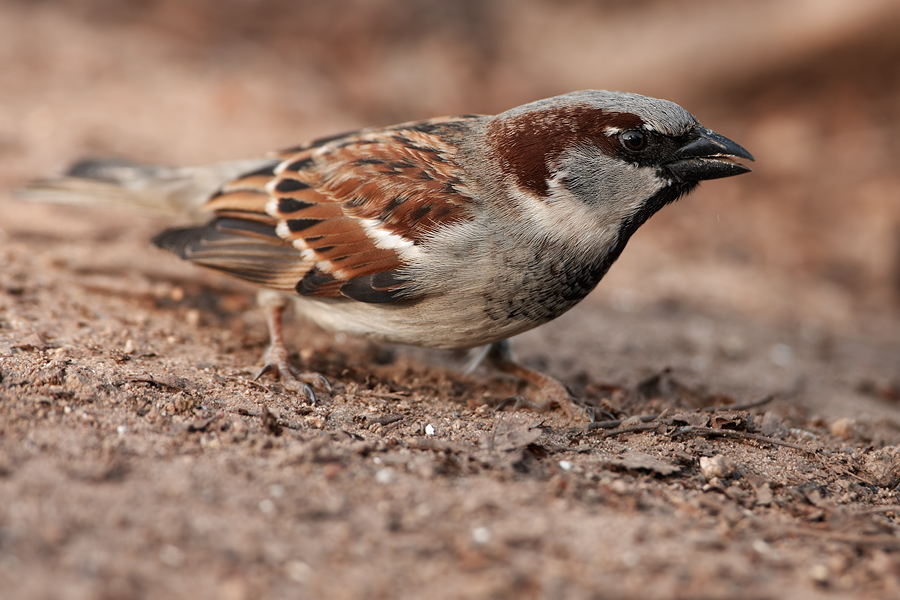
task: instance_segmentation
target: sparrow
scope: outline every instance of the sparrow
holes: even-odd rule
[[[625,92],[594,90],[575,92],[529,103],[496,115],[461,115],[365,129],[320,139],[261,158],[185,168],[150,167],[121,162],[87,161],[75,165],[65,177],[31,183],[27,195],[55,201],[132,207],[190,218],[194,224],[161,232],[153,242],[184,259],[260,286],[260,301],[267,310],[270,341],[262,370],[299,384],[314,399],[310,384],[322,379],[294,371],[282,335],[282,313],[288,303],[323,328],[387,342],[446,349],[485,348],[479,356],[500,371],[519,377],[538,389],[541,409],[560,404],[574,419],[584,413],[560,381],[513,361],[507,339],[557,318],[587,296],[617,260],[632,234],[657,211],[693,190],[701,180],[734,176],[750,170],[736,159],[754,160],[750,153],[735,142],[702,126],[692,114],[673,102]]]

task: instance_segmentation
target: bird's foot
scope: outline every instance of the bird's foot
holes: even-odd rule
[[[585,407],[578,404],[561,381],[517,363],[512,359],[508,341],[504,340],[491,345],[484,358],[487,363],[495,369],[523,380],[538,390],[539,401],[530,401],[519,397],[509,398],[500,403],[496,410],[500,410],[512,404],[516,408],[526,407],[541,412],[549,410],[558,405],[571,420],[579,422],[589,420],[589,416]]]
[[[263,355],[264,365],[254,378],[255,381],[267,374],[274,376],[286,387],[294,391],[300,391],[314,407],[318,403],[313,386],[332,394],[332,387],[328,379],[319,373],[299,373],[290,363],[288,351],[283,344],[277,345],[272,343]]]
[[[267,309],[267,320],[270,338],[270,344],[263,356],[264,365],[253,380],[257,380],[265,374],[271,374],[279,379],[284,385],[290,389],[302,392],[312,406],[316,406],[317,400],[313,387],[315,385],[330,394],[332,393],[332,387],[328,379],[318,373],[298,373],[290,363],[289,353],[283,341],[282,328],[283,304],[268,304]]]

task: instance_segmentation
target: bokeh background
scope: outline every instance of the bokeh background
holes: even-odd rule
[[[688,108],[708,126],[740,142],[757,156],[754,174],[706,185],[692,198],[660,213],[640,232],[601,290],[627,310],[663,296],[819,327],[856,328],[873,316],[895,320],[900,304],[900,6],[894,0],[624,1],[553,0],[439,1],[348,0],[337,2],[302,0],[4,0],[0,8],[0,182],[9,189],[31,178],[58,173],[71,161],[87,156],[118,157],[169,164],[197,163],[250,156],[343,130],[454,113],[493,113],[543,97],[586,88],[622,89],[670,99]]]

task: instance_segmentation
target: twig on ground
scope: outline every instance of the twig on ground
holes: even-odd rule
[[[896,549],[900,548],[900,538],[892,535],[882,534],[865,535],[842,533],[830,531],[813,529],[803,529],[799,528],[788,531],[796,535],[804,535],[816,537],[831,541],[842,542],[865,547],[879,546],[883,549]]]
[[[814,453],[800,445],[755,433],[733,430],[694,426],[677,427],[673,432],[667,432],[671,436],[690,435],[708,437],[722,437],[741,440],[751,440],[763,443],[787,447],[808,453]],[[637,433],[645,431],[657,430],[663,423],[646,423],[606,432],[601,435],[601,439],[618,435],[630,433]]]
[[[589,431],[597,429],[612,429],[620,426],[628,419],[620,419],[603,421],[591,422],[587,427]],[[643,423],[648,423],[659,419],[663,413],[658,413],[656,414],[641,416],[637,418]]]
[[[818,453],[814,453],[821,463],[823,467],[837,477],[842,477],[847,476],[852,477],[871,487],[879,487],[876,483],[862,476],[847,469],[838,470],[836,467],[825,460],[827,456],[831,456],[832,452],[827,452],[824,456]]]
[[[727,429],[692,426],[679,427],[674,431],[670,433],[671,436],[682,435],[691,435],[709,437],[724,437],[733,439],[748,440],[753,440],[759,442],[782,446],[798,450],[804,452],[814,453],[801,445],[788,442],[760,434],[749,432]]]
[[[644,423],[605,432],[600,435],[600,439],[604,439],[622,434],[635,433],[657,430],[663,423]]]
[[[747,410],[767,404],[773,400],[775,396],[772,394],[768,394],[759,399],[741,404],[737,404],[728,406],[724,406],[706,407],[699,410],[704,412],[715,412],[721,410]]]
[[[757,400],[741,404],[737,404],[729,406],[711,407],[702,408],[697,412],[715,412],[721,410],[747,410],[761,406],[770,402],[774,399],[774,395],[769,394]],[[618,427],[628,419],[618,419],[590,423],[588,426],[589,431],[596,429],[610,429]],[[642,423],[648,423],[656,420],[666,414],[666,410],[664,412],[651,415],[646,415],[638,417]]]
[[[855,511],[854,510],[855,514],[876,514],[894,512],[900,515],[900,505],[882,505],[880,506],[876,506],[863,508]]]

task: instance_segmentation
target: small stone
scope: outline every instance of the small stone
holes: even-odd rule
[[[184,552],[176,546],[170,544],[166,544],[159,550],[159,557],[161,561],[164,564],[170,567],[176,568],[181,566],[184,562]]]
[[[269,499],[264,499],[259,502],[259,508],[261,512],[267,515],[271,515],[275,513],[276,508],[273,501]]]
[[[248,435],[249,431],[249,427],[245,421],[241,419],[237,419],[230,424],[229,430],[231,434],[232,440],[236,442],[244,440]]]
[[[471,535],[473,540],[476,544],[483,545],[488,543],[491,539],[491,535],[490,530],[486,527],[477,527],[472,530]]]
[[[823,564],[817,564],[812,567],[809,572],[809,576],[816,584],[824,586],[829,584],[830,572],[827,566]]]
[[[376,472],[375,479],[377,483],[385,485],[390,484],[393,480],[393,474],[392,470],[387,468],[383,468]]]
[[[309,415],[304,418],[304,422],[312,428],[317,429],[323,429],[326,423],[326,419],[323,415],[312,414],[314,415]]]
[[[627,483],[622,479],[617,479],[610,484],[610,489],[614,492],[621,495],[628,493],[630,489]]]
[[[301,560],[290,560],[285,565],[285,574],[292,580],[297,583],[307,583],[311,578],[313,574],[313,570],[309,564]]]
[[[830,430],[831,434],[837,437],[848,439],[853,435],[855,422],[854,420],[848,417],[836,419],[831,425]]]
[[[767,482],[757,488],[756,493],[757,494],[756,503],[759,506],[769,506],[775,498],[768,482]]]
[[[735,468],[733,464],[722,455],[710,457],[700,457],[699,462],[702,475],[708,481],[717,478],[723,479],[727,478],[734,474]]]
[[[787,367],[793,362],[794,356],[793,348],[785,344],[775,344],[770,348],[769,355],[770,361],[777,366],[782,367]]]
[[[200,312],[196,309],[189,309],[185,315],[185,320],[188,325],[195,327],[200,324],[201,316]]]

